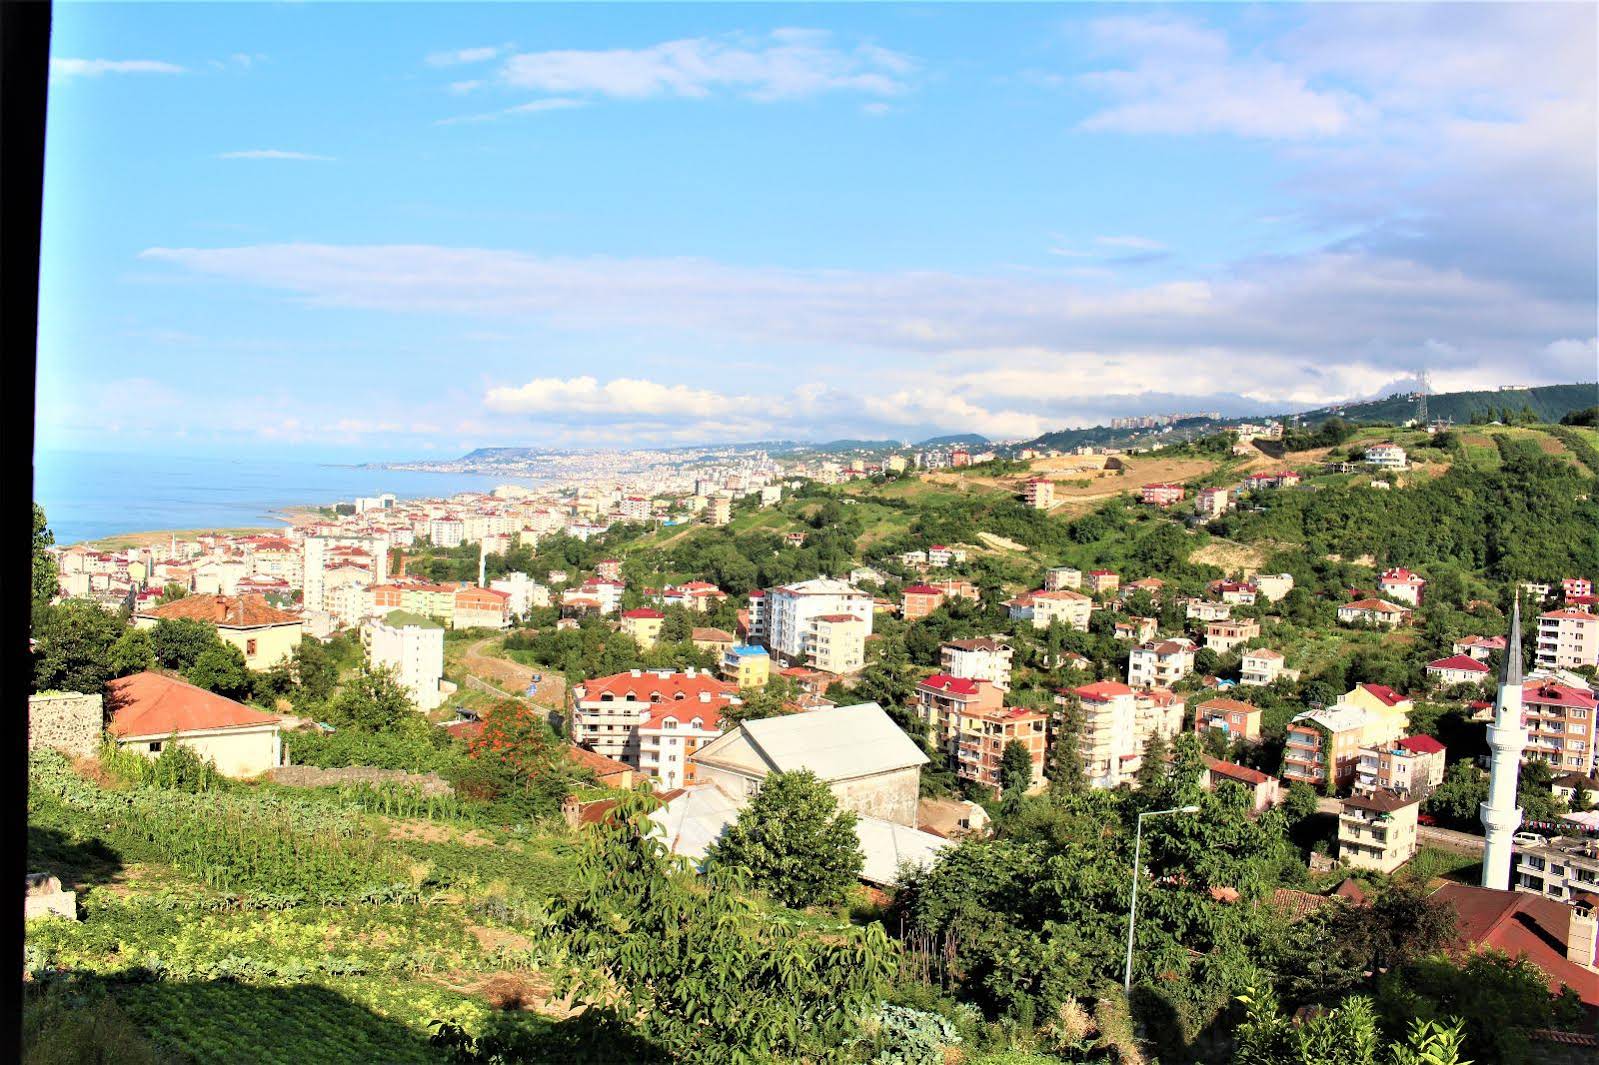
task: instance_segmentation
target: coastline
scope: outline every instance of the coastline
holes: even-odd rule
[[[216,534],[230,536],[282,533],[285,525],[290,528],[313,523],[323,518],[316,507],[306,505],[282,508],[269,512],[270,516],[282,522],[282,526],[250,526],[153,530],[115,534],[90,540],[84,540],[62,546],[88,548],[93,550],[112,551],[148,547],[167,542],[174,538],[191,540],[202,535]]]

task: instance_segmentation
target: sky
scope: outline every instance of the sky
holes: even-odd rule
[[[60,3],[55,7],[43,234],[38,445],[42,448],[363,459],[447,458],[479,446],[609,447],[975,432],[1006,441],[1143,412],[1266,413],[1409,390],[1425,368],[1435,391],[1596,379],[1596,17],[1593,5],[405,5]]]

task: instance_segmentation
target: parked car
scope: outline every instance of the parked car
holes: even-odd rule
[[[1418,815],[1418,824],[1425,826],[1436,826],[1437,820],[1435,816],[1430,814],[1423,813]]]
[[[1520,846],[1529,847],[1538,846],[1544,843],[1545,838],[1535,833],[1527,832],[1516,832],[1512,837],[1513,843]]]

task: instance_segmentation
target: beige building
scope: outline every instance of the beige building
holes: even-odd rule
[[[1033,509],[1048,510],[1054,505],[1054,484],[1046,478],[1032,478],[1025,483],[1023,496],[1027,505]]]
[[[810,629],[807,639],[806,664],[814,669],[840,675],[856,672],[864,666],[864,646],[869,627],[864,619],[854,614],[827,614],[813,617],[810,621]]]
[[[1241,670],[1240,683],[1244,685],[1258,685],[1262,686],[1270,684],[1283,674],[1285,658],[1280,652],[1265,648],[1260,648],[1244,652],[1241,661]]]
[[[623,612],[620,616],[620,633],[633,638],[640,648],[646,650],[654,648],[659,641],[665,614],[647,607]]]
[[[147,671],[112,681],[107,689],[113,713],[107,729],[119,747],[154,758],[169,744],[178,743],[213,763],[220,774],[235,778],[255,777],[283,764],[280,721],[276,715],[264,713],[164,674]]]
[[[1354,790],[1357,795],[1389,794],[1418,799],[1425,798],[1444,778],[1446,748],[1431,736],[1418,735],[1387,743],[1363,747],[1359,752]]]
[[[1536,652],[1536,666],[1545,669],[1572,669],[1599,664],[1599,616],[1582,610],[1563,609],[1544,613],[1539,616]]]
[[[1283,599],[1294,587],[1294,579],[1290,573],[1279,574],[1258,574],[1250,578],[1256,587],[1258,594],[1270,602],[1277,602]]]
[[[134,619],[135,628],[152,629],[162,620],[190,619],[214,625],[221,639],[238,647],[244,655],[247,667],[252,670],[265,670],[289,657],[300,644],[303,634],[301,617],[272,607],[260,596],[191,595],[184,598],[139,612]]]
[[[1057,619],[1066,627],[1087,632],[1093,602],[1086,594],[1066,588],[1053,591],[1032,591],[1008,602],[1009,612],[1013,619],[1031,621],[1034,628],[1044,629]]]
[[[1219,653],[1226,653],[1244,644],[1260,635],[1260,623],[1254,618],[1238,618],[1207,623],[1205,637],[1205,646]]]
[[[1414,856],[1417,848],[1417,826],[1420,800],[1379,794],[1352,797],[1343,801],[1339,819],[1339,857],[1350,866],[1390,873]]]

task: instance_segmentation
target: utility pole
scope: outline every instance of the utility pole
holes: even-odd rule
[[[1180,813],[1185,814],[1198,813],[1200,808],[1195,804],[1183,807],[1139,813],[1137,817],[1135,840],[1135,857],[1132,875],[1132,884],[1124,984],[1124,992],[1130,995],[1134,944],[1134,936],[1141,858],[1141,837],[1144,818]]]
[[[1430,383],[1428,371],[1424,368],[1417,374],[1419,393],[1417,412],[1418,421],[1421,427],[1425,428],[1429,420],[1428,403],[1428,397],[1430,390]]]

